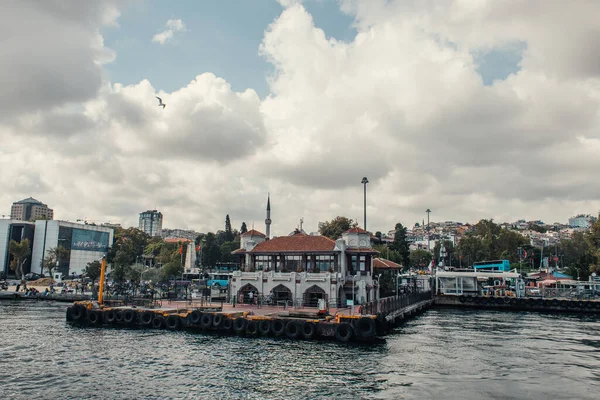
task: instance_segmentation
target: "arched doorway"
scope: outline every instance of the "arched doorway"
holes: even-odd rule
[[[248,283],[240,288],[238,291],[237,295],[237,299],[238,303],[247,304],[252,304],[255,302],[253,301],[257,297],[259,293],[258,289],[254,286]],[[250,300],[249,292],[253,292],[253,300],[251,300]]]
[[[313,285],[304,292],[303,305],[305,307],[318,307],[318,299],[325,299],[327,302],[327,295],[324,289],[316,285]]]
[[[287,302],[286,304],[293,304],[293,296],[291,290],[287,287],[282,284],[280,284],[272,289],[272,299],[271,304],[273,305],[284,304],[283,302]]]

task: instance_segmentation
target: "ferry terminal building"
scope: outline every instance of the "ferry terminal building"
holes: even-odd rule
[[[292,304],[315,307],[320,299],[324,299],[330,307],[342,307],[352,303],[347,300],[354,300],[355,305],[379,299],[379,292],[373,272],[373,261],[378,252],[371,247],[371,238],[368,232],[357,226],[343,233],[341,238],[335,240],[319,235],[308,235],[300,230],[288,236],[278,237],[268,240],[264,234],[253,229],[241,235],[240,248],[232,253],[240,257],[240,270],[233,273],[230,292],[238,301],[249,302],[249,292],[267,297],[271,293],[275,304]]]

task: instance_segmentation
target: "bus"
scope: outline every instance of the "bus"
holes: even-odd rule
[[[206,283],[207,286],[213,288],[219,287],[221,289],[226,289],[228,286],[232,275],[231,273],[217,272],[212,272],[208,274],[209,278]]]
[[[492,260],[490,261],[484,261],[476,262],[472,265],[475,271],[483,271],[506,272],[510,272],[510,260]]]

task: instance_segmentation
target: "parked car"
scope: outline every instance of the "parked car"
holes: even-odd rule
[[[29,281],[33,281],[45,277],[44,274],[34,273],[35,272],[30,272],[25,275],[25,280]]]

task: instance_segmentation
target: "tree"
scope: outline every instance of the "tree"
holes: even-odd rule
[[[410,252],[410,265],[413,267],[417,267],[421,269],[425,269],[430,263],[432,258],[432,254],[428,251],[420,249],[417,249]]]
[[[242,224],[240,230],[240,234],[243,234],[247,232],[248,231],[247,226],[245,222],[242,222]]]
[[[373,246],[374,250],[375,250],[379,252],[379,256],[386,259],[399,264],[402,264],[403,260],[401,255],[398,251],[393,250],[384,244],[376,244]]]
[[[402,265],[407,268],[410,264],[410,251],[409,244],[407,240],[407,229],[400,223],[395,224],[395,231],[394,240],[390,247],[392,250],[396,251],[400,254],[402,261]]]
[[[203,246],[201,265],[211,267],[215,265],[221,258],[220,248],[220,244],[217,243],[217,238],[215,234],[210,232],[205,235],[204,240],[204,248]]]
[[[461,258],[462,256],[462,262],[467,266],[472,266],[473,262],[488,260],[490,256],[490,252],[484,243],[482,238],[472,234],[466,234],[460,241],[457,247],[458,253]]]
[[[233,254],[230,254],[234,251],[239,248],[239,244],[237,244],[233,241],[229,242],[227,242],[223,243],[220,247],[220,254],[221,256],[220,261],[223,262],[234,262],[235,258]]]
[[[225,226],[225,242],[229,242],[233,241],[234,238],[232,230],[230,218],[228,214],[226,215]]]
[[[101,266],[101,262],[97,260],[96,260],[87,264],[85,268],[85,273],[87,277],[93,281],[95,281],[100,278]]]
[[[42,263],[42,268],[48,271],[49,276],[52,277],[52,272],[54,268],[61,265],[66,260],[69,255],[69,251],[61,246],[57,246],[48,250],[48,255],[44,259]]]
[[[116,228],[114,236],[114,243],[107,256],[107,262],[113,263],[116,262],[117,253],[120,253],[119,258],[120,265],[130,265],[136,263],[136,257],[141,256],[150,241],[150,236],[144,232],[136,228],[126,228],[128,229]]]
[[[351,228],[353,220],[342,216],[338,216],[332,220],[324,222],[319,229],[320,234],[336,241],[343,233]]]
[[[24,278],[23,266],[28,256],[31,254],[30,243],[28,239],[24,239],[19,242],[12,240],[9,243],[9,254],[14,258],[10,263],[10,268],[14,271],[16,275],[22,279]]]

